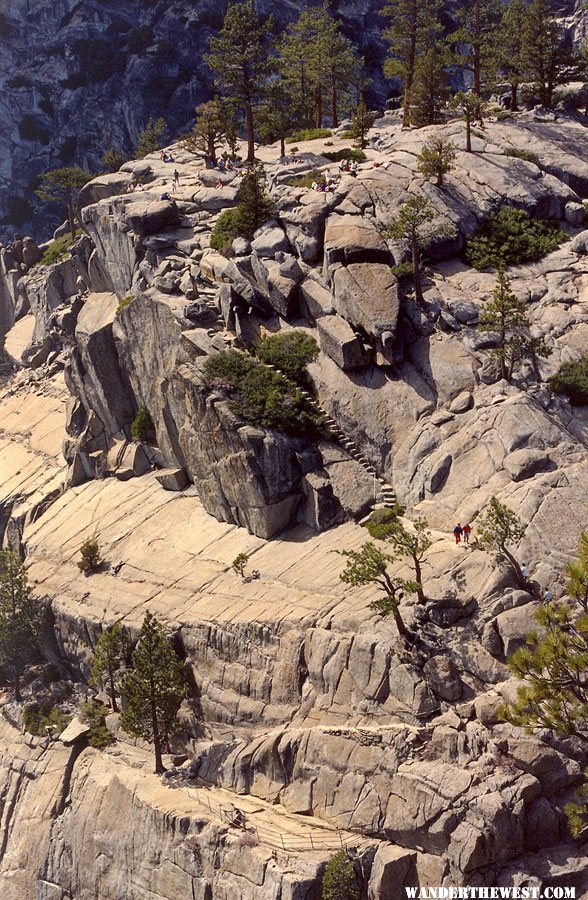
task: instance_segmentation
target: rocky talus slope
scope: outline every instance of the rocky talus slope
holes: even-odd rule
[[[278,162],[276,148],[262,148],[276,216],[228,259],[210,248],[210,233],[219,213],[237,203],[238,177],[206,172],[195,158],[174,147],[181,188],[167,201],[174,166],[149,157],[85,188],[84,233],[68,256],[50,267],[25,267],[3,256],[0,286],[6,377],[0,392],[0,523],[6,538],[26,555],[29,578],[56,627],[51,659],[74,684],[73,698],[85,696],[92,649],[103,627],[118,619],[135,636],[147,608],[169,623],[194,678],[194,695],[182,708],[174,774],[163,782],[151,773],[149,749],[122,732],[117,713],[106,719],[118,742],[104,752],[86,748],[74,731],[51,743],[22,732],[22,708],[5,699],[1,711],[0,883],[3,897],[60,898],[318,898],[325,861],[342,845],[353,851],[367,898],[402,898],[404,885],[574,885],[579,898],[588,888],[585,847],[571,840],[563,811],[588,760],[580,743],[542,731],[531,735],[499,720],[498,707],[517,693],[505,661],[533,626],[537,599],[518,588],[508,567],[475,545],[457,547],[449,534],[456,520],[474,522],[494,493],[518,513],[528,529],[518,552],[537,584],[563,594],[562,565],[574,555],[580,532],[587,527],[587,412],[550,392],[546,380],[564,362],[588,350],[588,244],[582,200],[588,197],[588,133],[582,122],[562,114],[552,122],[527,114],[487,125],[474,139],[474,154],[458,150],[455,168],[440,189],[419,177],[415,155],[434,131],[464,146],[463,123],[403,134],[394,116],[378,121],[356,179],[345,175],[327,195],[289,183],[310,170],[336,170],[322,154],[345,145],[340,138],[300,146],[297,163]],[[242,424],[221,392],[206,385],[201,364],[213,353],[296,327],[316,337],[322,351],[309,368],[315,397],[339,429],[316,441]],[[508,383],[501,381],[477,324],[496,277],[467,267],[459,256],[465,238],[504,203],[559,221],[568,239],[541,261],[509,270],[514,291],[527,300],[534,334],[543,334],[553,353]],[[392,623],[369,609],[375,590],[342,584],[340,549],[360,547],[367,534],[359,523],[371,506],[386,501],[379,478],[390,484],[411,519],[426,514],[434,533],[424,573],[428,603],[402,600],[401,614],[419,638],[405,646]],[[392,271],[407,249],[381,235],[408,195],[424,191],[454,234],[434,243],[421,309]],[[88,579],[77,570],[80,544],[96,535],[108,565]],[[156,424],[157,445],[131,441],[130,423],[145,406]],[[226,823],[231,802],[243,807],[259,836],[251,841]],[[260,577],[241,580],[230,564],[243,552]],[[504,155],[512,147],[534,150],[538,164]],[[143,191],[124,193],[137,174],[146,182]]]

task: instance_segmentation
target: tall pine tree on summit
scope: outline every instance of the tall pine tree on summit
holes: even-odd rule
[[[271,17],[265,20],[258,16],[251,2],[232,3],[228,8],[220,32],[211,38],[206,60],[215,77],[215,84],[222,97],[234,99],[245,118],[247,141],[247,161],[253,162],[255,157],[255,115],[265,84],[273,69],[273,62],[269,53],[269,41],[273,26]]]
[[[435,44],[441,29],[440,20],[440,0],[392,0],[384,7],[383,12],[390,22],[383,34],[389,46],[389,54],[384,67],[385,74],[389,77],[401,76],[403,83],[403,127],[411,125],[411,97],[415,73],[423,57]]]

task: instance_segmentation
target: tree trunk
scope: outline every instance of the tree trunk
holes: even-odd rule
[[[152,700],[151,707],[151,712],[155,761],[155,774],[163,774],[165,770],[162,759],[161,738],[160,739],[157,711],[154,703]]]
[[[403,128],[409,127],[411,122],[411,95],[414,79],[414,74],[416,62],[416,58],[418,6],[418,0],[412,4],[412,17],[411,26],[410,47],[406,67],[405,83],[403,103]]]
[[[114,672],[110,669],[109,673],[110,695],[112,708],[114,712],[118,712],[118,708],[116,698],[116,694],[114,678]]]
[[[286,154],[285,145],[285,138],[283,134],[280,137],[280,154],[281,158],[285,158]]]
[[[422,283],[422,278],[420,256],[416,235],[412,237],[411,243],[412,255],[413,275],[415,291],[415,296],[417,303],[421,304],[423,302]]]
[[[247,101],[245,109],[246,115],[247,143],[247,162],[253,163],[255,159],[254,128],[254,122],[252,105],[250,101]]]
[[[424,604],[426,601],[422,585],[422,572],[420,563],[417,557],[413,555],[413,563],[415,571],[415,580],[418,586],[417,594],[418,602]]]
[[[476,0],[475,5],[474,44],[473,45],[473,92],[477,97],[481,97],[481,32],[480,9],[480,0]]]
[[[511,96],[510,107],[511,111],[518,111],[518,85],[515,83],[511,83]]]
[[[407,629],[404,623],[397,607],[394,607],[392,611],[395,623],[400,636],[408,640],[411,640],[413,636],[411,632]]]
[[[20,673],[18,669],[15,669],[14,673],[13,682],[14,696],[16,701],[20,702],[22,699],[20,688]]]
[[[520,565],[512,554],[503,546],[500,548],[511,565],[515,573],[518,582],[521,589],[535,596],[536,596],[536,592],[532,589],[529,581],[524,578]]]
[[[68,215],[69,225],[72,242],[75,241],[76,235],[75,210],[73,199],[68,202]]]
[[[336,129],[338,126],[338,100],[336,82],[334,74],[332,74],[331,108],[331,120],[332,128]]]
[[[466,152],[472,153],[471,134],[471,119],[469,113],[466,117]]]
[[[322,88],[320,82],[318,82],[316,90],[316,128],[322,128],[322,119],[323,115],[322,110]]]

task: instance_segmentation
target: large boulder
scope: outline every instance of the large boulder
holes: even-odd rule
[[[319,341],[321,349],[343,370],[351,370],[365,367],[366,362],[365,354],[361,342],[346,321],[337,315],[325,315],[317,321]]]
[[[400,304],[397,279],[388,266],[382,263],[354,263],[348,266],[335,266],[332,276],[335,310],[353,326],[358,326],[374,339],[376,350],[389,362],[394,362],[394,349],[397,323]]]
[[[378,231],[370,221],[360,216],[354,215],[337,215],[336,213],[329,216],[326,225],[324,239],[324,262],[325,270],[337,262],[347,265],[354,263],[390,263],[390,252],[385,242]]]
[[[178,228],[180,221],[180,216],[177,206],[174,201],[156,200],[137,200],[133,197],[132,199],[127,199],[122,220],[135,234],[142,236],[152,235],[170,229]]]

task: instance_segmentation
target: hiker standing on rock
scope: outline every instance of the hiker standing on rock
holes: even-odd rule
[[[460,523],[458,523],[454,529],[453,532],[455,539],[456,544],[459,544],[461,542],[461,538],[463,531],[462,527]]]
[[[180,181],[180,177],[179,173],[177,169],[174,170],[173,181],[173,191],[175,192],[179,187]]]
[[[467,523],[463,526],[462,530],[463,538],[465,544],[469,544],[469,538],[472,530],[470,525]]]

